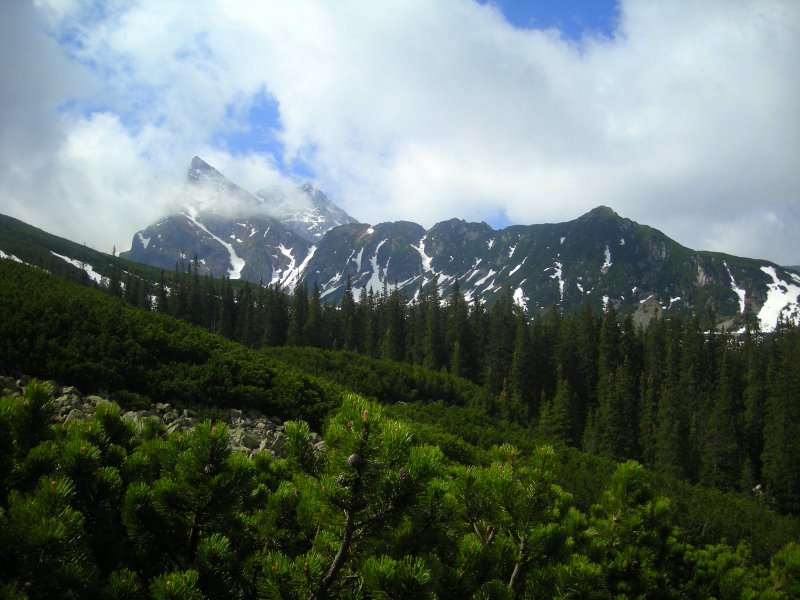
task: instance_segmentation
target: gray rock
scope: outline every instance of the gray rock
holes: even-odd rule
[[[62,395],[67,395],[69,396],[74,395],[79,397],[83,395],[81,393],[76,387],[72,386],[65,386],[67,387],[63,387],[61,391]]]
[[[78,420],[84,420],[86,417],[84,413],[80,410],[75,408],[70,411],[65,420],[67,422]]]
[[[194,426],[194,421],[195,420],[183,417],[180,417],[166,427],[168,432],[181,431],[186,431],[191,430]]]
[[[171,405],[167,403],[156,403],[154,408],[158,411],[163,413],[168,411],[172,409]]]
[[[251,450],[259,448],[261,440],[257,437],[249,432],[245,432],[241,439],[242,445]]]
[[[10,377],[0,377],[0,395],[7,396],[18,395],[22,393],[22,388],[18,385],[17,381]]]
[[[276,453],[276,455],[280,455],[285,445],[286,437],[282,432],[278,432],[275,436],[275,438],[269,449]]]

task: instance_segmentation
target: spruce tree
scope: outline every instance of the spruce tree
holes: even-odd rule
[[[306,345],[305,332],[305,326],[308,315],[308,293],[305,281],[303,283],[295,287],[292,296],[289,313],[289,322],[287,340],[287,345],[298,346]]]
[[[544,402],[540,418],[539,428],[543,435],[574,445],[577,440],[577,431],[576,427],[577,398],[568,381],[559,372],[559,377],[555,395],[552,400]]]
[[[741,448],[741,416],[740,389],[738,383],[739,366],[735,361],[733,351],[723,354],[718,384],[710,417],[704,429],[704,445],[702,457],[702,465],[700,481],[705,484],[722,489],[735,489],[738,485],[742,471],[743,455]]]
[[[762,470],[765,487],[769,497],[780,509],[791,511],[800,510],[800,458],[800,401],[800,329],[779,328],[773,341],[773,351],[767,379],[769,381],[764,424],[764,446],[762,454]]]

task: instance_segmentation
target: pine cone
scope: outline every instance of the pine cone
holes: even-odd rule
[[[216,467],[212,464],[211,465],[210,463],[205,465],[204,469],[204,473],[209,476],[211,476],[215,475],[217,471]]]
[[[398,472],[399,478],[401,482],[406,482],[411,480],[411,475],[407,468],[403,467],[401,467]]]
[[[352,453],[348,458],[348,463],[350,467],[356,470],[360,470],[364,463],[363,458],[357,453]]]
[[[337,480],[337,484],[342,487],[347,487],[348,483],[349,483],[348,479],[346,475],[343,474],[338,476]]]

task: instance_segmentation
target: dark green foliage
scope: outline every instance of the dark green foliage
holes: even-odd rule
[[[359,590],[380,598],[471,597],[612,597],[616,595],[654,597],[763,594],[787,599],[797,592],[799,553],[792,543],[776,554],[768,568],[754,563],[746,546],[692,546],[682,541],[667,500],[654,494],[651,474],[633,461],[619,466],[587,516],[556,480],[565,463],[551,447],[533,447],[529,454],[507,443],[471,456],[472,465],[448,462],[438,448],[420,444],[411,433],[419,428],[385,416],[380,406],[349,394],[324,428],[324,445],[314,445],[306,422],[287,423],[287,460],[231,453],[225,425],[204,422],[188,433],[168,435],[148,427],[137,430],[121,419],[117,405],[101,404],[92,420],[58,426],[33,448],[14,455],[10,473],[39,472],[38,481],[24,476],[11,483],[5,508],[0,508],[0,540],[3,544],[0,585],[6,597],[215,598],[284,597],[292,598],[359,597]],[[15,448],[26,448],[16,437],[41,426],[23,429],[25,397],[5,397],[2,404],[10,411],[9,432]],[[47,387],[33,380],[28,387],[37,394]]]
[[[491,308],[432,304],[433,290],[408,307],[386,291],[352,307],[348,329],[337,320],[345,310],[328,310],[304,292],[294,298],[309,311],[298,333],[325,347],[341,345],[420,363],[415,365],[307,348],[248,349],[162,315],[147,314],[105,294],[69,285],[25,267],[0,260],[0,359],[3,367],[110,391],[131,406],[157,400],[189,404],[254,406],[296,421],[286,423],[285,459],[231,454],[224,425],[207,422],[189,434],[168,434],[154,421],[137,430],[121,418],[117,405],[102,403],[92,421],[51,428],[49,385],[33,381],[21,396],[0,399],[0,592],[9,597],[47,597],[71,592],[78,597],[358,597],[471,597],[747,596],[791,597],[797,585],[797,547],[785,543],[800,533],[796,519],[774,515],[767,506],[797,512],[798,328],[784,326],[771,338],[704,335],[697,324],[674,315],[636,332],[629,323],[619,327],[612,313],[549,314],[531,323],[510,301]],[[215,319],[251,346],[285,342],[290,328],[287,298],[275,289],[243,287],[226,307],[223,293]],[[205,284],[188,270],[185,302],[169,296],[169,311],[208,327],[213,312],[196,290]],[[691,486],[685,481],[566,447],[540,449],[547,437],[617,458],[639,458],[674,474],[755,496]],[[345,388],[382,402],[384,407],[344,393]],[[315,444],[311,433],[324,425],[325,444]],[[501,338],[476,351],[487,331]],[[402,341],[386,331],[404,331]],[[39,571],[49,578],[30,582]]]
[[[71,382],[78,387],[130,392],[146,396],[151,400],[188,404],[240,404],[258,407],[269,413],[304,417],[316,423],[333,404],[336,391],[331,386],[287,366],[267,362],[255,352],[165,316],[149,314],[95,291],[78,288],[30,268],[3,260],[0,264],[0,277],[4,282],[0,294],[0,355],[17,369],[36,376]]]

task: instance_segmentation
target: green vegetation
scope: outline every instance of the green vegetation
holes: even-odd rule
[[[704,332],[696,321],[675,316],[638,330],[607,313],[553,314],[530,322],[502,298],[488,311],[456,300],[440,306],[433,288],[408,307],[390,292],[327,308],[301,287],[291,299],[270,288],[223,290],[216,318],[233,338],[251,334],[250,346],[265,346],[277,323],[291,341],[347,350],[290,347],[250,348],[215,335],[203,319],[195,326],[10,261],[0,260],[0,369],[109,392],[121,402],[163,401],[185,406],[247,406],[289,419],[285,457],[232,454],[225,425],[209,421],[189,433],[168,434],[154,422],[137,431],[112,404],[102,406],[92,422],[50,426],[48,386],[34,382],[19,396],[0,401],[0,595],[11,597],[373,597],[792,597],[797,594],[800,524],[790,513],[798,511],[797,454],[800,330],[786,326],[769,339],[750,333],[739,339]],[[204,283],[191,272],[176,275],[191,299]],[[312,445],[309,430],[323,431],[325,449]],[[162,309],[180,296],[174,284]]]
[[[155,421],[138,429],[122,419],[117,404],[101,404],[92,420],[49,427],[51,385],[32,380],[23,395],[0,399],[0,422],[5,458],[0,471],[0,594],[12,598],[84,597],[89,598],[290,598],[367,597],[400,598],[737,597],[792,598],[799,592],[800,545],[789,543],[765,567],[752,562],[746,546],[688,545],[673,523],[670,501],[653,493],[645,469],[633,461],[618,465],[588,511],[578,510],[571,495],[556,483],[554,450],[544,445],[528,454],[509,444],[492,447],[477,465],[448,461],[437,447],[418,443],[409,424],[386,416],[379,405],[347,393],[324,427],[325,446],[314,445],[305,421],[288,422],[285,458],[276,459],[264,452],[251,459],[231,452],[225,424],[206,421],[190,432],[169,434]]]
[[[316,424],[337,402],[338,387],[282,364],[265,361],[254,351],[169,317],[138,310],[100,291],[72,285],[25,266],[3,260],[0,264],[0,315],[0,370],[14,370],[34,376],[66,382],[88,389],[133,393],[157,401],[165,401],[185,405],[246,405],[289,418],[301,417]]]

